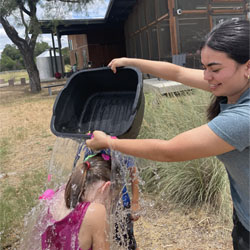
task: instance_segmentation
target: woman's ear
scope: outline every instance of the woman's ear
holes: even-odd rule
[[[246,63],[245,77],[246,76],[249,80],[250,74],[250,61],[249,59]]]

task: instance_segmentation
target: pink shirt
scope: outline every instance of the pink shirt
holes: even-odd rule
[[[42,235],[42,250],[80,250],[78,238],[79,233],[81,225],[89,205],[90,205],[90,202],[82,202],[77,205],[73,211],[72,211],[65,217],[62,220],[56,221],[51,225],[47,227],[45,231]],[[47,219],[51,220],[51,215],[52,214],[48,213],[48,217]],[[92,246],[91,248],[88,250],[92,250]]]

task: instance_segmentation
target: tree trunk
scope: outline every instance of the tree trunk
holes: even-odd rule
[[[26,51],[25,55],[23,55],[24,59],[24,62],[29,76],[29,80],[30,88],[32,93],[37,93],[41,91],[41,85],[40,81],[39,72],[36,65],[35,61],[33,57],[33,53],[30,53],[30,51]]]
[[[32,34],[32,38],[27,38],[27,41],[19,36],[18,33],[13,26],[10,25],[9,22],[0,15],[0,22],[2,25],[6,33],[13,43],[17,46],[21,53],[24,59],[24,62],[29,76],[30,82],[30,88],[32,93],[37,93],[41,91],[40,79],[38,70],[35,61],[34,56],[34,52],[36,41],[38,34],[39,33]]]

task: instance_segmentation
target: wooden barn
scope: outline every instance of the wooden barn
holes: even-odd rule
[[[76,64],[78,69],[106,66],[111,59],[122,56],[142,58],[156,60],[170,61],[190,67],[199,67],[200,63],[199,47],[201,42],[205,35],[213,26],[222,21],[231,18],[240,18],[244,19],[248,18],[249,10],[248,0],[149,0],[111,0],[104,19],[65,20],[58,22],[56,26],[50,20],[40,20],[42,33],[51,33],[54,45],[54,35],[56,35],[58,40],[58,48],[53,47],[54,51],[58,49],[61,56],[61,36],[67,35],[70,49],[70,59],[71,65]]]

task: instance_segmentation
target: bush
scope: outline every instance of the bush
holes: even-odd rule
[[[186,162],[170,163],[153,162],[145,160],[138,160],[140,172],[140,176],[142,180],[142,189],[148,193],[152,193],[162,201],[166,202],[169,200],[173,201],[176,205],[196,206],[200,207],[206,205],[215,210],[221,213],[227,213],[230,201],[227,175],[223,165],[214,157],[210,157]],[[209,102],[209,93],[197,90],[192,92],[185,92],[180,95],[162,96],[155,94],[146,94],[146,105],[144,118],[140,134],[140,138],[148,138],[169,139],[180,133],[199,126],[206,123],[206,108]]]

